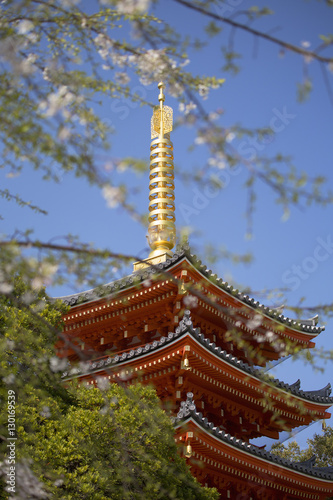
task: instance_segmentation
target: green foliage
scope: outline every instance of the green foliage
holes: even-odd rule
[[[1,267],[7,271],[7,275],[3,272],[1,276],[0,313],[0,348],[1,352],[0,373],[0,399],[3,410],[0,422],[0,462],[5,465],[4,458],[8,456],[7,439],[9,433],[7,407],[15,416],[18,401],[22,405],[27,404],[29,391],[34,390],[38,393],[41,401],[50,398],[57,398],[60,407],[68,404],[72,397],[64,388],[60,382],[60,377],[52,368],[52,361],[55,357],[54,345],[58,337],[62,322],[61,318],[67,308],[59,301],[50,302],[43,288],[33,289],[33,279],[29,282],[27,274],[24,279],[16,274],[12,275],[12,267],[14,263],[12,253],[4,251],[1,255],[2,264],[7,260],[7,264]],[[2,468],[0,472],[5,475],[7,470]],[[18,475],[21,469],[16,463]],[[3,477],[0,483],[4,491]],[[3,492],[3,497],[0,493],[0,498],[8,498]],[[9,402],[9,393],[12,397]]]
[[[325,45],[331,45],[333,42],[333,34],[330,34],[326,35],[319,35],[319,38],[323,41]]]
[[[33,458],[32,468],[38,478],[52,498],[104,500],[110,499],[119,500],[147,498],[152,500],[163,499],[187,500],[192,499],[213,500],[219,498],[215,491],[200,486],[191,475],[184,460],[177,452],[171,420],[159,406],[159,401],[153,389],[137,385],[126,388],[113,384],[101,391],[93,386],[70,386],[66,388],[76,402],[63,410],[55,398],[42,398],[37,390],[30,391],[24,404],[19,404],[17,410],[20,458]]]
[[[225,61],[225,63],[222,68],[224,72],[230,72],[235,75],[240,71],[240,68],[236,62],[236,61],[242,57],[241,54],[234,51],[230,50],[227,48],[222,48],[223,54]]]
[[[272,445],[271,452],[272,454],[277,455],[292,461],[293,462],[299,462],[304,461],[311,457],[305,450],[301,451],[300,447],[296,441],[290,441],[287,446],[281,443],[276,443]]]
[[[324,429],[324,433],[321,435],[316,433],[313,438],[307,441],[309,446],[308,451],[312,454],[317,456],[316,466],[333,466],[333,427],[328,426]]]
[[[274,11],[267,7],[264,7],[260,8],[257,6],[253,6],[248,9],[248,17],[250,20],[261,17],[274,14]]]
[[[208,35],[212,37],[217,35],[221,32],[222,28],[222,27],[217,25],[214,21],[212,21],[206,26],[205,31],[206,31]]]
[[[15,393],[16,445],[16,482],[18,494],[27,495],[33,499],[51,498],[100,500],[107,499],[192,499],[213,500],[218,498],[215,491],[203,488],[192,477],[184,459],[177,452],[171,420],[159,406],[159,401],[153,389],[136,385],[128,389],[115,385],[105,387],[104,381],[96,380],[99,388],[71,385],[65,388],[61,382],[58,372],[66,367],[67,361],[61,361],[55,355],[54,346],[60,334],[61,318],[66,309],[60,301],[50,301],[43,289],[35,290],[20,277],[15,275],[11,280],[7,275],[6,282],[7,290],[0,295],[0,345],[2,356],[0,367],[0,394],[2,407],[7,408],[8,394]],[[1,423],[0,461],[6,464],[8,427],[7,414],[3,412]],[[4,492],[5,485],[3,476],[0,498],[7,498]]]
[[[297,84],[297,95],[299,102],[302,102],[308,99],[313,87],[313,85],[310,79],[306,78],[303,82]]]
[[[55,355],[54,346],[62,324],[62,314],[68,309],[59,301],[50,302],[43,288],[36,291],[19,276],[15,276],[11,279],[8,277],[0,297],[0,346],[2,354],[0,366],[0,376],[2,397],[7,385],[14,386],[16,390],[20,392],[20,398],[24,399],[26,386],[31,385],[40,388],[47,388],[57,382],[51,369],[49,361],[51,357]],[[3,292],[6,285],[6,293]]]
[[[299,446],[295,441],[289,442],[287,446],[279,443],[273,445],[271,451],[272,453],[296,462],[300,462],[308,460],[314,455],[316,456],[315,466],[320,467],[333,466],[333,427],[327,426],[324,430],[323,434],[315,434],[313,438],[307,440],[308,447],[304,450],[301,450]]]
[[[31,202],[27,202],[23,200],[22,199],[19,195],[13,195],[7,190],[9,189],[3,189],[5,190],[0,190],[0,196],[8,201],[15,201],[18,206],[23,207],[27,207],[36,212],[37,213],[41,213],[47,216],[47,212],[34,205],[33,206]]]

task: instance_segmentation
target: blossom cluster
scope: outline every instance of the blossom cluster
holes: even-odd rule
[[[109,208],[115,208],[120,204],[124,202],[125,198],[125,193],[120,187],[108,185],[104,186],[102,190],[102,194]]]

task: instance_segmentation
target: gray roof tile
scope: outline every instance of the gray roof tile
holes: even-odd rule
[[[263,449],[250,444],[240,439],[237,439],[229,434],[220,429],[203,417],[202,412],[197,412],[192,393],[188,393],[186,402],[181,402],[181,406],[176,418],[173,419],[174,426],[177,426],[189,419],[193,419],[198,425],[214,435],[217,438],[221,441],[229,444],[245,452],[259,457],[273,463],[313,476],[319,477],[328,480],[333,481],[333,466],[329,467],[315,467],[315,456],[304,462],[294,462],[271,453]]]
[[[191,254],[189,245],[185,244],[177,249],[173,256],[168,259],[164,262],[152,267],[137,271],[130,275],[92,290],[59,298],[72,307],[87,302],[100,299],[101,297],[110,295],[120,290],[123,290],[143,281],[160,271],[167,271],[169,267],[185,258],[214,284],[230,295],[236,298],[253,309],[259,309],[267,316],[294,329],[316,335],[326,328],[323,326],[316,326],[318,320],[318,316],[309,319],[301,320],[294,320],[284,316],[281,312],[281,308],[271,308],[264,305],[248,295],[241,292],[221,279],[217,278],[194,254]]]

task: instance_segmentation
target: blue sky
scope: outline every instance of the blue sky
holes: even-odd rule
[[[244,166],[234,176],[227,170],[220,172],[227,185],[217,196],[208,197],[203,186],[185,185],[176,177],[176,213],[178,230],[185,225],[191,225],[193,233],[189,242],[201,253],[206,243],[218,247],[225,246],[229,251],[241,254],[250,252],[255,260],[249,265],[236,265],[224,260],[212,266],[215,273],[241,288],[249,287],[258,292],[289,287],[290,291],[284,292],[286,304],[295,305],[305,296],[305,304],[313,305],[333,302],[331,279],[333,267],[333,207],[318,208],[313,206],[292,209],[290,217],[284,221],[282,207],[275,205],[273,192],[261,183],[256,184],[258,198],[254,218],[252,239],[248,239],[246,217],[247,202],[245,189],[246,171]],[[241,71],[236,77],[222,72],[223,61],[220,46],[230,37],[230,27],[224,26],[223,31],[215,38],[201,51],[191,51],[188,69],[194,72],[227,78],[222,88],[211,92],[204,104],[209,111],[220,108],[225,111],[218,122],[226,128],[238,123],[248,127],[259,127],[274,123],[277,127],[274,140],[267,144],[235,140],[234,147],[244,153],[251,148],[254,164],[258,147],[266,154],[273,155],[278,152],[291,156],[296,167],[310,176],[323,175],[327,177],[327,187],[333,188],[332,165],[332,135],[333,107],[318,62],[306,64],[315,87],[308,101],[301,104],[296,100],[296,84],[302,80],[304,62],[301,56],[287,52],[282,56],[279,47],[263,40],[256,41],[252,35],[237,30],[234,37],[235,50],[244,56],[240,60]],[[27,170],[17,177],[9,178],[6,171],[1,173],[2,185],[48,210],[48,216],[34,215],[29,211],[1,200],[4,218],[0,232],[9,234],[17,228],[34,228],[37,237],[46,241],[69,233],[79,235],[82,241],[93,242],[98,247],[145,257],[149,252],[146,246],[146,230],[118,208],[110,210],[98,189],[68,175],[57,185],[40,181],[38,173]],[[320,44],[318,35],[330,33],[333,17],[333,9],[328,9],[323,2],[287,1],[255,2],[270,7],[276,14],[255,23],[255,27],[298,46],[308,41],[312,50]],[[124,101],[108,102],[104,101],[99,113],[114,126],[116,132],[111,138],[112,150],[99,158],[101,166],[107,165],[111,158],[128,156],[149,159],[151,108]],[[276,376],[291,384],[300,376],[303,390],[319,389],[333,380],[332,362],[324,366],[324,373],[314,372],[310,366],[288,360],[276,369]],[[182,32],[204,37],[202,17],[169,0],[154,8],[154,12]],[[194,136],[192,130],[181,126],[172,133],[176,168],[190,171],[206,162],[207,148],[199,147],[192,153],[187,150]],[[148,174],[138,176],[125,172],[121,177],[142,190],[135,198],[141,212],[148,208]],[[240,22],[246,22],[240,11],[251,6],[250,1],[226,1],[227,12]],[[331,319],[317,341],[318,348],[333,349],[333,323]],[[133,86],[148,101],[157,103],[157,84],[146,87],[133,79]],[[320,424],[314,424],[309,431],[297,435],[301,443],[315,431],[320,431]],[[169,96],[166,88],[166,104],[173,107],[175,117],[179,116],[178,103]],[[276,298],[260,293],[257,297],[268,305],[277,305]],[[63,295],[74,292],[71,286],[54,292]],[[328,71],[327,76],[333,88],[333,73]],[[186,218],[187,208],[196,209]]]

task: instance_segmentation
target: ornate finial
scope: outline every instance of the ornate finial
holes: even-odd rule
[[[158,85],[159,90],[160,88],[159,100],[161,104],[161,102],[163,103],[165,99],[164,92],[163,94],[163,89],[165,89],[165,84],[162,82],[161,81]]]
[[[165,96],[163,92],[165,86],[163,82],[160,82],[158,85],[160,92],[158,97],[160,104],[154,107],[153,115],[151,119],[151,139],[155,139],[153,138],[158,137],[164,138],[162,137],[172,131],[173,123],[173,112],[172,108],[168,106],[164,106],[163,103],[165,100]]]
[[[174,247],[176,239],[174,193],[174,180],[173,147],[169,137],[169,133],[172,129],[173,112],[171,108],[163,104],[165,99],[163,91],[165,84],[161,82],[157,85],[160,91],[159,96],[159,105],[154,108],[153,115],[151,121],[151,139],[150,171],[149,216],[148,241],[152,251],[149,256],[149,259],[158,258],[165,258],[172,255],[170,251]]]

